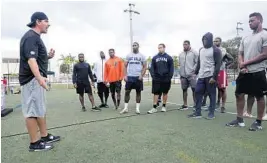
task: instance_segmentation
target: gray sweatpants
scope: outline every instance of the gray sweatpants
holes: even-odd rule
[[[39,85],[38,81],[34,78],[31,81],[21,87],[22,106],[22,110],[24,117],[44,117],[46,113],[46,99],[45,95],[46,91],[44,88]]]

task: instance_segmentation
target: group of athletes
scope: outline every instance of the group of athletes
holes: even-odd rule
[[[99,59],[94,65],[93,69],[85,62],[83,53],[78,54],[79,62],[73,67],[73,83],[80,100],[82,106],[82,110],[86,111],[84,100],[84,93],[88,94],[89,99],[92,105],[92,110],[99,111],[103,108],[109,108],[107,103],[110,92],[115,110],[120,110],[121,114],[129,112],[128,104],[130,99],[130,94],[132,89],[136,89],[136,113],[140,114],[141,93],[143,89],[143,78],[147,69],[146,57],[139,50],[139,44],[135,41],[132,46],[132,52],[126,56],[125,61],[115,55],[115,49],[109,49],[109,60],[101,50]],[[26,121],[26,125],[30,138],[30,142],[29,151],[39,151],[48,150],[53,148],[53,142],[61,140],[60,136],[56,136],[47,132],[46,117],[45,92],[48,88],[46,82],[48,63],[48,59],[54,58],[55,52],[53,48],[48,53],[40,35],[47,32],[49,25],[48,17],[42,12],[36,12],[31,16],[31,21],[27,26],[31,28],[22,38],[20,44],[20,61],[19,80],[21,85],[22,105],[22,111]],[[210,104],[208,108],[208,114],[206,118],[210,120],[215,118],[215,109],[220,106],[220,112],[225,113],[227,78],[226,70],[233,62],[233,57],[229,54],[221,46],[222,39],[217,37],[213,40],[213,34],[209,32],[202,37],[203,46],[199,51],[195,51],[190,45],[190,41],[187,40],[183,42],[184,51],[179,56],[181,86],[183,93],[183,104],[178,110],[188,110],[187,95],[187,91],[190,86],[193,93],[194,110],[192,114],[188,115],[189,118],[202,118],[202,112],[201,108],[205,103],[204,96],[208,96],[210,100]],[[250,116],[254,99],[256,98],[257,102],[257,118],[249,128],[250,131],[255,131],[263,129],[261,123],[264,118],[265,102],[264,96],[267,92],[266,68],[267,52],[267,32],[262,27],[263,18],[261,14],[256,12],[249,15],[249,24],[253,32],[242,39],[239,50],[238,61],[240,72],[236,81],[236,96],[237,118],[225,125],[228,126],[234,126],[245,127],[243,117]],[[152,80],[152,92],[154,96],[152,109],[147,112],[150,114],[157,112],[159,107],[159,103],[162,98],[162,103],[161,112],[166,112],[166,106],[169,92],[174,71],[174,66],[172,57],[166,53],[164,44],[158,44],[158,53],[152,59],[149,69]],[[101,105],[96,106],[93,95],[91,85],[97,82],[98,95],[101,101]],[[124,109],[120,109],[122,83],[123,79],[125,82]],[[247,112],[244,112],[245,99],[244,98],[245,94],[249,95],[248,106]],[[216,106],[216,91],[218,88],[218,94],[217,107]],[[39,137],[38,130],[41,132]]]

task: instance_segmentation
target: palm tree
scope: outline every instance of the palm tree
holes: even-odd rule
[[[64,75],[67,74],[67,89],[68,87],[69,79],[69,75],[72,71],[73,67],[73,64],[77,61],[75,60],[76,56],[72,56],[69,52],[69,54],[65,56],[66,55],[61,54],[60,59],[58,59],[58,61],[62,61],[62,64],[60,66],[60,73],[63,73]]]

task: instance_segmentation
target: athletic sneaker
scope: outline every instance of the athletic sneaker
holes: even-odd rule
[[[101,109],[95,106],[92,108],[92,111],[101,111]]]
[[[188,110],[188,106],[184,105],[183,105],[179,108],[177,109],[183,111]]]
[[[155,108],[153,108],[146,113],[151,114],[158,112],[157,111],[157,109]]]
[[[188,114],[188,118],[193,118],[197,119],[202,118],[202,115],[200,114],[198,114],[194,112],[195,113],[193,113],[189,115]]]
[[[128,108],[124,108],[120,113],[121,114],[128,113]]]
[[[245,123],[243,122],[238,122],[238,120],[236,119],[226,124],[226,126],[231,127],[245,127]]]
[[[226,111],[225,107],[221,107],[221,113],[225,113],[225,109]]]
[[[262,117],[263,122],[264,121],[267,121],[267,112],[264,117]]]
[[[30,144],[29,149],[30,152],[34,152],[45,151],[52,149],[54,146],[51,144],[45,142],[41,140],[37,141],[37,142],[33,144],[33,143]]]
[[[208,106],[204,103],[203,102],[202,107],[206,107]]]
[[[40,139],[46,143],[51,143],[55,142],[60,141],[60,136],[55,136],[51,134],[47,133],[49,134],[45,137],[43,137]]]
[[[161,112],[166,112],[166,107],[162,107]]]
[[[104,104],[105,109],[106,108],[108,108],[110,107],[106,104]]]
[[[262,124],[259,124],[256,120],[251,126],[249,129],[249,131],[255,131],[262,130],[263,129],[261,125]]]
[[[85,107],[84,107],[82,107],[82,111],[84,111],[85,113],[86,109]]]
[[[100,106],[99,104],[99,108],[101,108],[105,107],[105,104],[101,104]]]
[[[207,117],[204,119],[210,120],[215,119],[214,113],[209,113]]]
[[[140,114],[140,112],[139,108],[136,108],[136,114]]]

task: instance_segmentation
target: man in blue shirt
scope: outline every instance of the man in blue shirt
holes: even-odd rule
[[[150,70],[152,78],[152,92],[154,95],[154,99],[153,108],[147,112],[150,114],[157,112],[157,108],[158,96],[163,93],[163,102],[161,111],[166,113],[166,106],[168,95],[168,93],[171,87],[171,80],[173,76],[174,70],[173,60],[171,56],[168,55],[165,51],[165,45],[163,44],[159,44],[158,47],[159,53],[155,56],[153,57]]]

